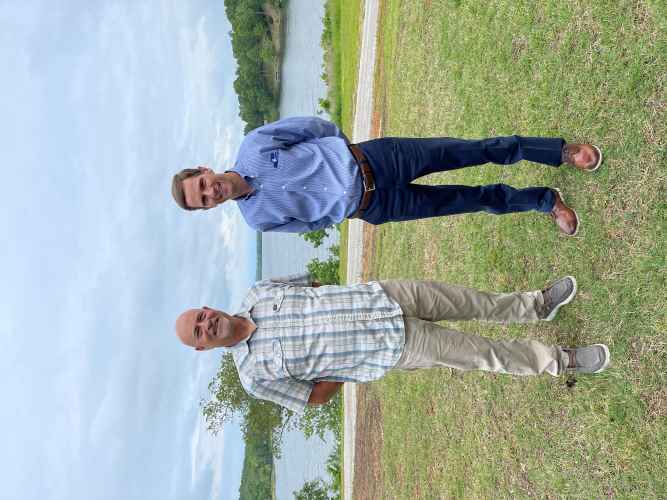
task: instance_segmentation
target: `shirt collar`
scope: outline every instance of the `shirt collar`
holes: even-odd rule
[[[249,354],[249,348],[248,341],[254,336],[256,329],[251,335],[232,346],[228,348],[235,356],[239,356],[243,357]],[[235,316],[241,317],[250,321],[254,323],[249,311],[243,311],[243,310],[235,314]]]
[[[233,172],[243,177],[253,188],[251,192],[246,195],[242,197],[235,198],[232,200],[238,202],[243,201],[247,200],[252,197],[256,194],[253,184],[256,176],[248,173],[242,168],[236,165],[234,167],[225,171],[225,173],[229,172]]]

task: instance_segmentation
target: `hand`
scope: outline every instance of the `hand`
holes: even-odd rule
[[[314,405],[327,403],[338,391],[343,384],[342,382],[324,381],[314,383],[312,391],[308,400],[308,404]]]

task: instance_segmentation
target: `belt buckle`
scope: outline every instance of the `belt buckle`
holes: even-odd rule
[[[362,170],[362,174],[366,174],[367,175],[362,175],[362,183],[365,192],[371,192],[375,190],[375,184],[374,179],[371,178],[371,183],[370,187],[368,186],[367,181],[368,177],[370,177],[367,173],[363,171],[363,167]]]

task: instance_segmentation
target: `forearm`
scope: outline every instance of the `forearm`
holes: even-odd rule
[[[314,139],[334,136],[339,137],[349,143],[348,139],[335,124],[317,117],[290,117],[263,126],[256,129],[256,133],[270,136],[274,143],[274,147],[282,149],[288,149],[297,144],[303,141]]]
[[[312,278],[309,272],[305,273],[301,273],[271,278],[272,279],[268,280],[274,283],[279,283],[291,285],[304,286],[312,286]]]
[[[308,404],[313,405],[327,403],[340,389],[343,384],[342,382],[325,381],[321,381],[314,384],[311,394],[308,400]]]
[[[303,221],[292,218],[290,220],[278,223],[272,222],[261,223],[256,225],[256,229],[262,232],[276,232],[299,233],[306,233],[327,228],[333,226],[337,222],[327,216],[315,221]]]
[[[273,131],[288,131],[299,136],[303,139],[319,138],[333,136],[345,138],[343,133],[340,130],[333,122],[314,116],[298,116],[286,118],[264,127],[271,127],[273,124]]]

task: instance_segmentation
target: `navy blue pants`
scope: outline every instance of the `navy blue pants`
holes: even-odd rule
[[[521,137],[516,135],[478,140],[468,140],[449,138],[382,138],[357,144],[366,156],[373,171],[376,187],[369,206],[362,215],[362,219],[373,224],[483,211],[500,214],[534,210],[549,213],[552,209],[556,200],[553,190],[546,187],[534,187],[519,189],[503,184],[479,186],[446,185],[432,186],[412,184],[414,180],[432,173],[488,163],[511,164],[523,159],[556,167],[561,164],[561,151],[565,143],[564,139]]]

